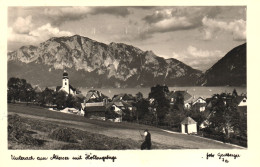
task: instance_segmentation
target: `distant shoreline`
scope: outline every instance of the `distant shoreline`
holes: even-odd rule
[[[169,87],[169,89],[170,91],[179,90],[185,91],[186,90],[193,96],[195,96],[195,98],[201,97],[208,98],[206,97],[210,97],[214,94],[225,92],[230,93],[235,89],[237,90],[238,94],[244,93],[245,95],[247,92],[247,87],[231,86],[211,86],[207,87],[203,86],[183,86],[179,87]],[[96,90],[100,91],[107,96],[111,98],[116,94],[125,93],[134,95],[139,92],[141,92],[145,98],[147,98],[151,88],[147,87],[145,88],[79,88],[79,89],[84,96],[89,90]]]

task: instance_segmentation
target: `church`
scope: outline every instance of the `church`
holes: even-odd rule
[[[76,89],[72,87],[69,83],[69,79],[68,74],[65,69],[64,71],[62,81],[62,86],[58,86],[56,87],[56,91],[63,91],[67,93],[68,94],[74,95],[73,96],[77,94],[77,93]]]

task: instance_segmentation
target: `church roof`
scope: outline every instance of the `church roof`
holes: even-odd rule
[[[191,117],[187,117],[180,123],[183,124],[196,124],[198,122],[194,121]]]
[[[74,91],[76,91],[76,88],[72,87],[73,86],[69,84],[69,88],[73,90]]]
[[[69,84],[69,88],[74,91],[76,91],[76,88],[75,88],[70,85]],[[61,86],[57,86],[56,89],[56,91],[58,91],[63,87]]]
[[[56,91],[59,91],[60,90],[62,86],[57,86],[56,89]]]

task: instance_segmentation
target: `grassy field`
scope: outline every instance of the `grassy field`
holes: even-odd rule
[[[239,148],[230,145],[215,141],[194,136],[177,133],[168,133],[157,128],[138,124],[125,122],[117,123],[87,119],[81,116],[50,111],[40,107],[31,105],[29,106],[18,104],[8,104],[8,143],[9,149],[40,149],[47,150],[52,149],[79,150],[83,149],[86,150],[90,149],[95,150],[121,150],[130,149],[132,150],[139,149],[142,142],[142,139],[140,135],[144,129],[149,129],[152,135],[152,149],[216,149],[228,149]]]
[[[71,150],[111,150],[134,149],[139,149],[139,145],[140,143],[130,139],[122,139],[115,137],[108,137],[104,135],[91,133],[89,132],[57,125],[53,123],[45,122],[41,120],[34,119],[22,117],[16,114],[8,115],[8,131],[9,149],[40,149],[47,150],[52,149]]]

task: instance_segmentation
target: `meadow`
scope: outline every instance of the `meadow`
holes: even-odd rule
[[[139,150],[143,139],[140,134],[142,133],[144,129],[148,129],[152,135],[152,149],[228,149],[241,148],[209,139],[202,138],[197,136],[189,135],[173,132],[170,133],[158,128],[134,123],[123,122],[119,123],[104,121],[93,120],[85,118],[81,116],[50,111],[47,109],[32,105],[27,106],[26,104],[8,104],[8,149],[23,149],[50,150],[133,150]]]

